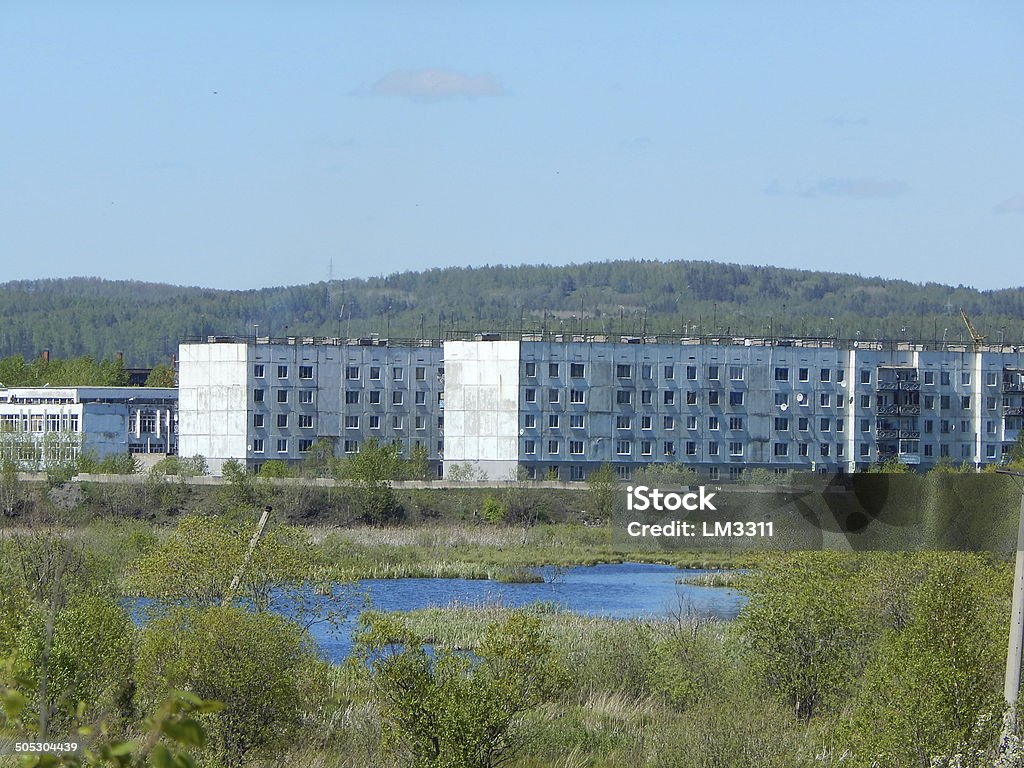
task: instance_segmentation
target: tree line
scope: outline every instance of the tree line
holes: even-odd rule
[[[924,338],[957,342],[969,338],[959,319],[959,308],[966,310],[980,331],[992,341],[1021,342],[1024,337],[1024,288],[1009,288],[996,291],[822,272],[708,262],[635,260],[553,266],[493,266],[437,269],[257,290],[233,291],[84,278],[8,282],[0,286],[0,354],[33,357],[46,348],[63,357],[87,355],[102,360],[120,351],[140,366],[168,360],[182,339],[212,335],[243,335],[298,336],[352,337],[374,333],[399,338],[435,338],[462,331],[546,330],[618,334],[660,334],[841,337],[846,338]]]

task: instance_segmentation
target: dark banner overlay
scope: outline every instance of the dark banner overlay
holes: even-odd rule
[[[685,486],[629,484],[618,496],[612,519],[614,549],[624,552],[703,550],[712,551],[821,550],[852,551],[985,551],[1001,553],[1015,552],[1022,488],[1010,477],[992,474],[933,473],[929,475],[867,473],[829,476],[813,475],[796,477],[784,485],[767,486],[736,484]]]

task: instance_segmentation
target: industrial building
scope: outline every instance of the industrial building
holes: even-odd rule
[[[177,390],[172,388],[116,387],[30,387],[0,388],[0,450],[9,451],[24,468],[40,469],[54,463],[72,461],[85,451],[99,458],[123,453],[165,455],[177,453]]]
[[[212,472],[218,473],[226,460],[236,460],[253,469],[272,459],[295,464],[305,458],[317,440],[330,440],[337,455],[355,454],[367,440],[399,445],[407,458],[417,449],[425,450],[433,471],[438,472],[442,455],[444,375],[440,342],[402,342],[376,338],[352,339],[209,337],[203,341],[181,344],[179,351],[179,412],[182,454],[206,456]]]
[[[648,463],[681,463],[712,480],[735,478],[756,466],[775,471],[851,472],[891,458],[925,469],[944,459],[977,467],[999,462],[1017,440],[1024,413],[1024,351],[1010,346],[860,342],[840,343],[831,339],[683,338],[524,334],[510,340],[484,333],[461,341],[396,343],[380,339],[346,339],[214,337],[180,346],[179,361],[181,453],[206,455],[214,472],[229,458],[255,468],[268,459],[300,461],[316,439],[330,439],[337,455],[356,453],[368,439],[398,443],[407,457],[415,445],[426,449],[432,466],[472,465],[492,480],[506,480],[523,469],[531,477],[583,481],[594,468],[608,462],[624,478]]]

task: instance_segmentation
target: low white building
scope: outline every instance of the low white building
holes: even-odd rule
[[[52,463],[72,460],[85,451],[99,458],[124,453],[168,455],[177,453],[177,390],[172,388],[119,387],[18,387],[0,389],[0,450],[15,454],[18,462],[27,468],[41,468]]]

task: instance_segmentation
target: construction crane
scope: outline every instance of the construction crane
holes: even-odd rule
[[[960,315],[965,325],[972,340],[974,351],[978,351],[985,341],[986,337],[978,332],[974,327],[964,309],[960,308]]]

